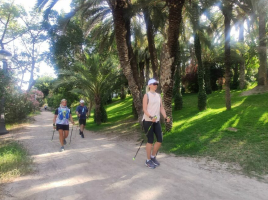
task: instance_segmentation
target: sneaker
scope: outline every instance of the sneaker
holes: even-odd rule
[[[156,157],[152,158],[151,156],[151,159],[155,166],[160,166],[160,164],[156,159]]]
[[[64,145],[68,144],[67,143],[65,138],[64,141]]]
[[[81,136],[81,132],[79,128],[79,133]]]
[[[63,152],[65,150],[63,146],[60,148],[60,152]]]
[[[152,160],[147,161],[146,159],[145,165],[151,169],[155,169],[156,166],[155,165],[152,161]]]
[[[84,135],[82,131],[81,134],[80,134],[83,139],[84,137]]]

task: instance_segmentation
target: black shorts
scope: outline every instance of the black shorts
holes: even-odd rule
[[[147,132],[148,143],[153,144],[154,140],[154,135],[156,136],[157,142],[162,143],[163,140],[162,131],[161,127],[160,122],[153,123],[150,121],[143,121],[143,123],[144,129],[146,134]],[[150,131],[149,129],[150,127]]]
[[[82,123],[85,127],[86,123],[86,119],[79,119],[79,124],[82,125]]]
[[[57,132],[59,130],[69,130],[69,125],[56,124],[56,128]]]

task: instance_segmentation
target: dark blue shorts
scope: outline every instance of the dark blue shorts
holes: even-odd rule
[[[56,128],[57,132],[59,130],[69,130],[69,125],[56,124]]]

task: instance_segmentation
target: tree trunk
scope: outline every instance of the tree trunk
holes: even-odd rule
[[[126,23],[124,19],[125,13],[124,14],[126,7],[127,9],[127,4],[126,0],[116,0],[116,1],[115,5],[110,5],[112,4],[108,1],[107,0],[108,3],[111,7],[113,16],[115,35],[120,64],[123,70],[123,72],[128,82],[129,88],[133,97],[135,108],[138,114],[139,121],[141,122],[143,114],[142,107],[142,101],[140,92],[137,84],[134,78],[132,68],[130,62],[128,50],[127,37]]]
[[[179,56],[177,68],[175,73],[175,77],[174,92],[174,110],[182,110],[183,106],[183,101],[181,91],[181,65],[180,65],[181,63],[181,59],[180,52],[178,52]]]
[[[194,40],[195,52],[198,63],[198,83],[199,87],[198,98],[198,107],[200,111],[202,111],[206,109],[207,103],[207,97],[205,89],[204,74],[204,70],[202,62],[201,53],[201,45],[198,33],[196,33],[194,37]]]
[[[267,58],[266,39],[266,13],[263,8],[259,8],[259,54],[260,66],[258,70],[258,86],[263,86],[267,85]]]
[[[245,89],[246,85],[245,80],[245,59],[243,54],[241,54],[241,60],[239,66],[240,66],[239,71],[239,88],[240,90]],[[239,41],[241,44],[242,46],[244,43],[244,19],[240,21],[239,36]]]
[[[146,86],[149,80],[150,68],[150,60],[149,57],[148,59],[146,55],[145,60],[146,67],[145,78],[146,80],[144,85]]]
[[[205,77],[205,85],[206,93],[207,95],[212,93],[211,80],[211,73],[210,71],[211,67],[211,63],[206,61],[204,63],[205,74],[204,79]]]
[[[222,10],[224,17],[224,23],[225,45],[225,94],[226,106],[227,110],[230,110],[231,108],[231,99],[230,88],[231,70],[231,61],[230,63],[231,57],[230,36],[231,26],[232,6],[233,5],[228,2],[223,6]]]
[[[152,21],[150,16],[150,12],[148,7],[145,7],[143,10],[145,23],[146,25],[146,31],[147,35],[148,45],[150,56],[151,63],[153,72],[153,77],[157,80],[159,80],[159,66],[158,62],[156,48],[155,49],[154,31]]]
[[[99,125],[101,124],[101,99],[100,95],[96,94],[95,97],[95,111],[94,116],[95,114],[94,118],[95,116],[95,124],[96,122],[98,126]]]
[[[182,10],[185,0],[179,0],[181,1],[173,0],[167,0],[168,5],[169,9],[169,20],[168,37],[168,41],[166,45],[165,44],[162,50],[161,61],[161,70],[160,81],[163,93],[164,93],[163,103],[167,114],[171,119],[170,123],[166,123],[166,131],[171,131],[172,127],[172,107],[173,81],[175,69],[178,61],[178,55],[179,42],[178,40],[180,32],[180,26],[182,19]]]
[[[239,77],[239,69],[238,71],[239,67],[239,63],[235,63],[234,71],[233,80],[233,85],[232,83],[233,89],[238,89],[239,85],[239,79],[238,81]]]
[[[128,19],[125,18],[125,25],[127,32],[126,36],[126,40],[128,48],[128,55],[130,62],[131,67],[133,74],[133,76],[137,85],[139,88],[139,90],[141,90],[140,85],[139,73],[138,70],[137,57],[133,50],[131,43],[131,21],[128,17]]]

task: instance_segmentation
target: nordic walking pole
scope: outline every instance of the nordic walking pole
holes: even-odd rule
[[[144,141],[144,139],[143,139],[140,145],[138,150],[137,150],[136,154],[133,158],[133,162],[134,161],[142,145]],[[146,136],[147,136],[154,122],[153,121],[146,134]],[[156,116],[153,118],[158,118]]]
[[[73,125],[72,128],[71,133],[70,140],[69,144],[71,144],[72,133],[73,131]]]
[[[53,139],[55,130],[54,128],[52,137],[51,142]]]

